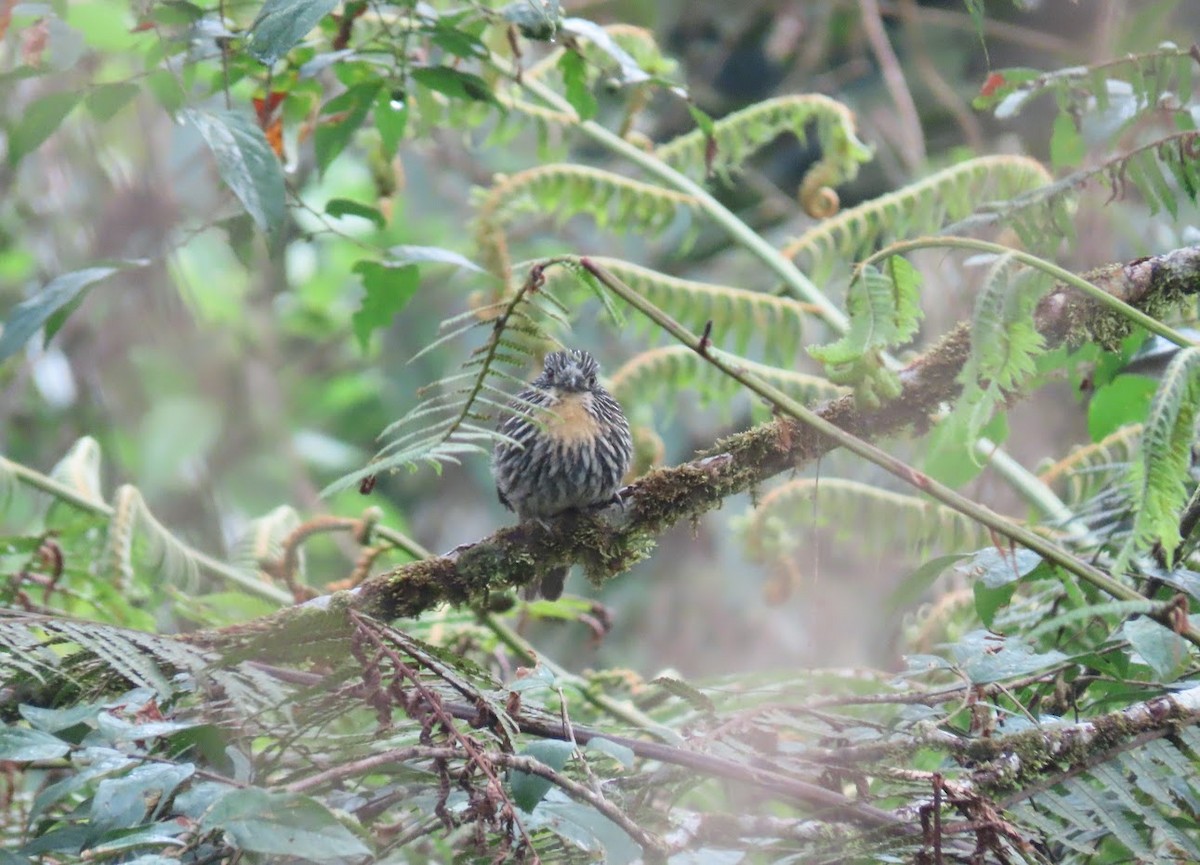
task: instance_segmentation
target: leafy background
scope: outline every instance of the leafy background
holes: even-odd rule
[[[994,333],[1018,334],[1048,282],[1021,287],[1014,262],[918,250],[911,275],[894,259],[850,294],[850,266],[888,242],[1002,214],[991,236],[1077,271],[1197,243],[1194,152],[1159,144],[1200,120],[1191,88],[1196,2],[999,5],[967,3],[621,4],[440,6],[407,19],[411,5],[297,2],[0,4],[0,84],[6,162],[0,168],[0,398],[7,603],[162,634],[243,623],[296,596],[338,587],[362,559],[348,523],[312,533],[290,586],[260,567],[299,523],[326,515],[388,527],[407,541],[368,563],[374,571],[485,536],[513,519],[496,501],[484,456],[380,475],[373,493],[320,491],[368,465],[381,431],[416,407],[469,356],[472,336],[432,346],[444,321],[492,304],[526,277],[518,262],[567,253],[592,255],[698,332],[711,319],[716,346],[778,374],[808,402],[853,388],[867,401],[889,395],[884,354],[925,349],[962,318],[1003,323]],[[1040,576],[1015,596],[1010,564],[974,560],[929,588],[950,563],[941,554],[989,549],[995,538],[956,511],[910,513],[906,487],[865,462],[838,453],[661,534],[653,556],[600,586],[575,573],[568,589],[588,598],[512,612],[505,621],[564,675],[535,678],[528,691],[550,709],[570,670],[618,698],[641,693],[659,723],[680,728],[719,711],[769,701],[818,669],[860,666],[895,672],[919,649],[967,667],[992,663],[980,625],[1027,629],[1029,655],[972,672],[972,682],[1032,675],[1093,650],[1108,659],[1112,632],[1138,648],[1088,669],[1112,680],[1091,708],[1129,705],[1195,673],[1192,649],[1131,607]],[[1025,466],[1066,458],[1073,443],[1104,442],[1099,469],[1078,474],[1070,502],[1115,556],[1129,533],[1128,505],[1096,494],[1126,476],[1127,424],[1146,421],[1157,381],[1116,373],[1146,338],[1140,330],[1102,351],[1039,353],[1032,331],[994,348],[1011,364],[1006,389],[1028,397],[1008,405],[980,348],[972,406],[930,435],[888,445],[897,456],[998,510],[1026,517],[1024,489],[970,450],[983,433]],[[675,465],[771,413],[638,316],[561,272],[549,275],[544,325],[513,375],[527,379],[548,336],[595,351],[640,433],[643,465]],[[250,789],[182,803],[181,814],[227,833],[246,851],[316,855],[326,842],[352,857],[358,843],[319,804]],[[698,181],[758,235],[799,262],[818,296],[795,296],[717,221],[631,170],[630,155],[561,121],[572,110]],[[355,638],[404,646],[391,675],[428,677],[435,663],[405,633],[479,661],[508,683],[523,660],[474,630],[469,611],[444,611],[384,632],[359,624]],[[114,761],[130,741],[171,742],[198,720],[131,717],[122,724],[179,723],[181,728],[112,730],[96,694],[77,693],[73,716],[25,719],[13,759],[60,759],[85,738],[55,735],[81,724]],[[895,288],[909,290],[892,333],[863,351],[864,331],[840,347],[830,320]],[[322,831],[302,844],[237,834],[232,814],[281,811]],[[1152,464],[1160,474],[1186,478],[1190,458],[1177,447],[1194,418],[1188,356],[1181,355],[1175,461]],[[1121,850],[1184,849],[1186,818],[1171,814],[1153,845],[1119,823]],[[1055,801],[1057,818],[1082,825],[1104,811],[1082,787]],[[286,696],[244,669],[220,684],[238,700]],[[539,102],[484,62],[493,56],[559,96]],[[120,704],[137,706],[171,689],[148,671],[124,670],[124,683],[150,688]],[[705,293],[626,268],[619,261],[726,288]],[[1126,562],[1152,545],[1162,525],[1135,524]],[[1085,639],[1074,648],[1054,643],[1055,627],[1084,620]],[[1138,777],[1158,779],[1179,753],[1144,757]],[[533,755],[560,770],[568,758],[545,740]],[[118,808],[92,800],[95,839]],[[813,720],[813,736],[872,726]],[[1192,488],[1190,478],[1158,510],[1178,513]],[[458,670],[470,689],[493,698],[489,679]],[[512,796],[531,807],[547,793],[513,784]],[[198,674],[213,659],[198,656],[174,665]],[[1077,198],[1074,171],[1094,178]],[[25,482],[42,472],[62,488]]]

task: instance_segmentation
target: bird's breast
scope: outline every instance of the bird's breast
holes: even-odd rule
[[[560,393],[558,399],[549,406],[551,413],[546,422],[546,430],[548,434],[565,443],[571,443],[589,441],[600,433],[600,425],[593,412],[592,394],[585,392]]]

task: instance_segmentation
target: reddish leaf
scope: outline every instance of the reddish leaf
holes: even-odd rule
[[[999,73],[992,72],[987,78],[980,91],[981,96],[988,97],[992,96],[996,90],[1003,86],[1006,82],[1005,76]]]
[[[47,20],[41,17],[33,25],[21,32],[21,50],[22,62],[26,65],[33,67],[41,66],[42,56],[48,41],[49,32]]]

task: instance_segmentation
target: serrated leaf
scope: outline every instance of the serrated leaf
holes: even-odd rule
[[[16,166],[22,158],[35,150],[51,135],[59,128],[61,124],[81,100],[84,94],[79,90],[72,90],[48,95],[36,100],[23,110],[18,121],[8,134],[8,162],[10,166]]]
[[[510,781],[510,786],[514,800],[519,807],[531,813],[553,785],[551,781],[539,776],[519,771],[513,771]],[[521,752],[522,756],[529,756],[556,771],[562,771],[575,749],[573,743],[554,740],[542,740],[531,744]]]
[[[294,47],[327,14],[338,4],[338,0],[266,0],[252,27],[247,42],[250,51],[261,63],[272,65]]]
[[[0,760],[25,761],[56,759],[63,756],[69,752],[70,746],[65,742],[47,732],[19,727],[4,726],[0,730]]]
[[[238,847],[249,852],[283,856],[297,856],[316,861],[329,861],[370,855],[371,851],[351,833],[320,803],[306,796],[272,792],[256,788],[232,790],[218,799],[200,821],[200,832],[220,831],[227,833]]]
[[[113,266],[88,268],[61,275],[50,281],[37,294],[14,307],[5,322],[3,331],[0,335],[0,363],[23,347],[26,343],[50,318],[55,312],[71,303],[93,284],[117,272],[120,268]]]
[[[395,315],[400,312],[416,292],[419,286],[419,273],[415,265],[394,265],[363,260],[357,263],[352,270],[361,275],[365,291],[365,295],[358,310],[352,315],[352,326],[361,348],[365,351],[369,344],[371,334],[376,330],[390,326]]]
[[[341,198],[335,198],[327,202],[325,209],[326,214],[334,217],[351,216],[356,216],[373,222],[381,229],[386,227],[386,220],[381,212],[375,208],[352,200]]]
[[[195,125],[215,158],[220,175],[261,230],[274,235],[282,225],[285,217],[285,185],[281,166],[264,133],[249,115],[231,111],[187,109],[181,115]]]

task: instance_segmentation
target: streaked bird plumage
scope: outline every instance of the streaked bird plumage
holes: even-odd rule
[[[629,425],[619,404],[598,382],[599,366],[590,353],[580,350],[552,352],[546,356],[541,374],[510,404],[514,413],[501,423],[499,430],[506,438],[494,448],[492,467],[500,502],[515,512],[520,520],[541,520],[572,510],[613,501],[631,462],[633,448]],[[541,594],[550,599],[560,597],[568,568],[562,567],[547,573],[542,579]]]

